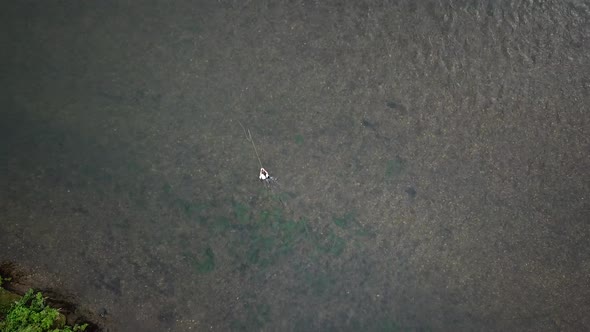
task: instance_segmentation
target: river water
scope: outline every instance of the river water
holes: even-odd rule
[[[210,1],[3,2],[1,7],[0,180],[0,262],[15,262],[26,282],[39,289],[51,289],[78,304],[81,310],[108,331],[264,330],[277,331],[590,330],[589,154],[590,148],[590,3],[586,1]],[[279,183],[269,188],[258,180],[259,160],[240,123],[249,131],[262,164]]]

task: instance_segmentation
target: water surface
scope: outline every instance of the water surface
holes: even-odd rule
[[[264,330],[273,331],[585,330],[590,329],[588,274],[590,270],[589,181],[590,6],[584,1],[380,1],[360,3],[351,1],[219,1],[190,2],[6,2],[1,5],[2,68],[0,103],[0,262],[12,261],[31,273],[28,278],[38,287],[59,289],[93,314],[110,331]],[[280,182],[270,190],[258,181],[259,162],[238,121],[250,130],[264,167]]]

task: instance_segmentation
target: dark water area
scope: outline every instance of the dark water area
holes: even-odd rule
[[[32,286],[62,293],[93,315],[105,331],[455,331],[460,330],[521,331],[590,330],[590,2],[584,1],[210,1],[4,1],[0,6],[0,85],[0,261],[17,263]],[[279,182],[268,186],[258,180],[259,161],[239,122],[250,132],[263,165]]]

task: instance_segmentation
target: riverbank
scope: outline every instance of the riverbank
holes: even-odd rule
[[[59,331],[64,332],[75,331],[96,332],[105,330],[95,323],[91,322],[91,315],[80,308],[66,297],[60,294],[59,290],[43,289],[43,285],[34,284],[26,277],[27,273],[23,269],[19,269],[15,263],[1,263],[0,268],[0,331],[19,331],[23,330],[46,331]]]

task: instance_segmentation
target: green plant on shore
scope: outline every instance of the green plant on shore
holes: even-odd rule
[[[35,293],[31,288],[22,298],[14,303],[5,318],[5,320],[0,322],[0,332],[14,332],[18,331],[35,332],[65,332],[84,331],[88,324],[76,325],[72,327],[65,325],[65,318],[57,310],[46,305],[45,301],[40,292]]]
[[[2,277],[0,274],[0,289],[2,289],[3,282],[5,281],[9,281],[12,279],[10,278]]]

